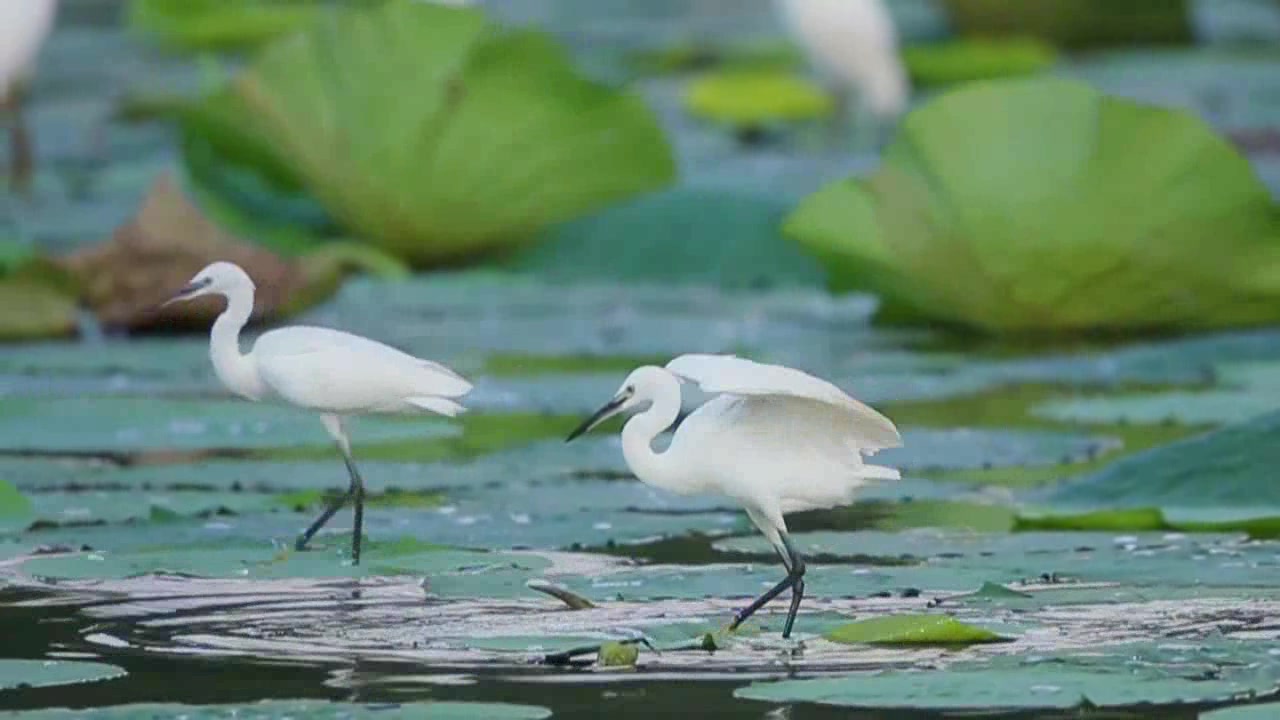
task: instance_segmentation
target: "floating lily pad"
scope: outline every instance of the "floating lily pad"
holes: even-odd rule
[[[818,86],[798,75],[769,71],[753,71],[734,70],[707,74],[693,81],[689,86],[685,101],[688,111],[698,117],[737,126],[758,126],[778,122],[790,122],[820,119],[832,114],[834,106],[831,97]]]
[[[1201,720],[1268,720],[1280,716],[1280,704],[1270,703],[1264,703],[1217,710],[1200,714]]]
[[[112,665],[100,663],[63,660],[30,660],[0,659],[0,691],[25,687],[39,687],[71,685],[87,682],[106,680],[124,676],[126,672],[121,668]]]
[[[44,400],[9,400],[0,413],[0,446],[13,450],[26,450],[119,453],[137,450],[243,448],[268,448],[298,446],[323,446],[331,442],[314,414],[291,408],[237,400],[171,401],[137,398],[71,398]],[[456,427],[440,422],[371,417],[352,420],[350,432],[356,443],[414,438],[431,439],[459,433]]]
[[[955,530],[920,530],[901,532],[794,533],[791,538],[802,555],[841,559],[857,563],[855,567],[832,565],[808,584],[812,592],[864,594],[884,590],[894,591],[909,587],[967,593],[987,582],[998,582],[1016,589],[1025,581],[1041,579],[1051,583],[1054,577],[1089,582],[1113,582],[1135,587],[1184,588],[1207,587],[1258,587],[1263,581],[1258,567],[1280,567],[1280,557],[1275,556],[1276,542],[1247,540],[1238,528],[1195,534],[1172,527],[1157,531],[1077,532],[974,533]],[[717,549],[766,555],[770,546],[753,536],[716,541]],[[1070,589],[1068,581],[1059,587]]]
[[[1010,710],[1040,708],[1072,708],[1088,704],[1102,708],[1120,708],[1142,703],[1175,704],[1229,699],[1272,690],[1270,683],[1248,675],[1228,673],[1222,680],[1188,679],[1165,673],[1156,668],[1127,667],[1117,661],[1115,667],[1075,667],[1059,662],[1024,663],[1008,661],[987,666],[950,667],[944,671],[865,673],[832,678],[759,682],[735,691],[735,697],[774,702],[809,702],[818,704],[885,709]]]
[[[426,720],[538,720],[552,716],[551,711],[537,706],[499,703],[436,701],[412,703],[389,703],[363,704],[306,700],[286,701],[277,700],[249,704],[225,705],[137,704],[79,710],[59,709],[30,710],[10,714],[22,720],[131,720],[141,717],[180,717],[192,720],[272,720],[285,717],[301,720],[346,720],[360,718],[376,718]]]
[[[965,645],[979,643],[1003,642],[1009,640],[986,629],[964,623],[946,615],[930,614],[901,614],[866,619],[849,623],[824,633],[825,639],[844,644],[917,645]]]
[[[66,579],[121,578],[151,573],[179,574],[210,578],[358,577],[367,575],[452,576],[456,581],[442,581],[432,590],[454,595],[488,591],[503,592],[507,596],[526,593],[524,583],[532,573],[549,566],[547,560],[531,555],[513,555],[432,548],[414,550],[392,544],[383,548],[372,546],[362,554],[362,565],[353,567],[332,553],[318,550],[302,551],[241,546],[223,547],[186,547],[120,552],[94,551],[47,557],[35,557],[23,562],[22,571],[35,576]]]

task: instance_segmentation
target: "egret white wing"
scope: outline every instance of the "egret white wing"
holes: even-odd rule
[[[839,406],[786,395],[752,396],[722,395],[704,404],[682,424],[672,440],[671,452],[706,458],[714,469],[706,478],[712,489],[735,497],[749,506],[764,509],[776,504],[784,513],[837,506],[851,502],[860,488],[879,481],[900,479],[898,469],[864,463],[860,438],[848,432],[845,422],[848,414]]]
[[[431,402],[433,398],[452,398],[464,395],[471,390],[472,384],[444,365],[419,358],[384,344],[344,332],[321,327],[295,326],[268,332],[259,337],[252,352],[261,377],[274,392],[291,403],[329,412],[390,412],[417,409],[453,409],[452,415],[462,409],[454,403]]]
[[[833,417],[841,431],[851,434],[863,452],[870,454],[877,450],[902,446],[901,438],[895,425],[884,415],[851,397],[834,384],[793,368],[757,362],[732,355],[686,354],[675,358],[666,365],[667,369],[677,375],[697,383],[705,392],[749,396],[784,396],[808,400],[837,408],[844,411]]]

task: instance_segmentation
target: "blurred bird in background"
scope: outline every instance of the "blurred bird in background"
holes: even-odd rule
[[[9,158],[11,190],[25,193],[29,188],[34,167],[34,152],[30,133],[23,115],[23,98],[26,82],[34,71],[35,61],[54,24],[58,0],[6,0],[0,3],[0,116],[5,116],[9,124],[10,142]]]
[[[776,0],[788,30],[804,50],[810,62],[821,76],[836,100],[835,131],[843,131],[851,121],[855,123],[855,135],[860,142],[870,138],[878,143],[900,115],[907,109],[911,94],[910,82],[899,51],[898,33],[892,17],[883,0]]]

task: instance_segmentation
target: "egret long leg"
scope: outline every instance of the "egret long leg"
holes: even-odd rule
[[[355,527],[353,541],[353,560],[358,563],[359,545],[359,527],[362,522],[363,496],[363,483],[353,462],[344,455],[350,478],[350,483],[346,492],[332,500],[321,514],[298,538],[295,544],[296,550],[303,550],[312,538],[346,503],[349,499],[356,498]]]
[[[738,626],[765,605],[790,587],[793,593],[791,604],[782,635],[784,639],[789,638],[804,591],[804,583],[803,578],[806,568],[802,557],[795,549],[786,533],[780,533],[783,545],[779,553],[788,572],[787,577],[736,614],[733,621],[729,626],[729,630],[736,630]]]

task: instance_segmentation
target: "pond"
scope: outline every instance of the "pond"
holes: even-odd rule
[[[1271,718],[1280,703],[1280,434],[1280,328],[1062,343],[1005,343],[873,323],[874,297],[827,293],[818,265],[797,250],[772,248],[778,216],[826,183],[877,163],[873,151],[824,152],[801,136],[751,150],[682,116],[675,78],[653,77],[641,84],[676,145],[682,182],[667,192],[553,230],[570,240],[670,232],[672,252],[706,236],[710,250],[679,256],[688,276],[669,282],[659,250],[629,251],[648,267],[618,268],[628,251],[584,243],[567,269],[551,253],[537,272],[448,271],[395,280],[359,276],[294,321],[350,329],[450,366],[476,384],[462,417],[364,418],[349,427],[369,493],[362,564],[349,563],[351,509],[341,511],[305,552],[293,540],[347,480],[332,442],[311,414],[229,398],[211,371],[205,334],[120,337],[90,329],[81,339],[0,345],[0,704],[13,717],[654,717],[668,714],[752,718]],[[669,494],[636,481],[623,461],[616,420],[570,445],[563,438],[613,393],[629,369],[688,352],[735,353],[823,376],[894,420],[905,441],[874,460],[902,470],[903,479],[869,486],[852,506],[789,515],[791,537],[808,562],[807,594],[791,640],[780,639],[785,598],[729,634],[731,615],[784,576],[775,553],[730,499]],[[44,161],[34,201],[9,203],[3,218],[25,242],[60,251],[97,242],[132,215],[157,174],[181,161],[173,129],[111,118],[114,98],[139,84],[197,84],[195,62],[152,52],[122,31],[112,2],[68,1],[42,62],[32,108]],[[1280,57],[1185,50],[1091,56],[1063,69],[1116,91],[1198,108],[1225,130],[1280,123]],[[553,26],[595,73],[629,73],[601,48],[655,48],[692,36],[755,36],[772,32],[769,2],[492,2],[497,17]],[[1203,33],[1266,29],[1250,2],[1201,7]],[[931,38],[947,32],[937,7],[922,0],[894,5],[906,37]],[[640,641],[634,662],[610,666],[597,645]],[[1249,159],[1279,197],[1280,159],[1262,151]],[[759,238],[761,256],[735,250],[725,238]]]

